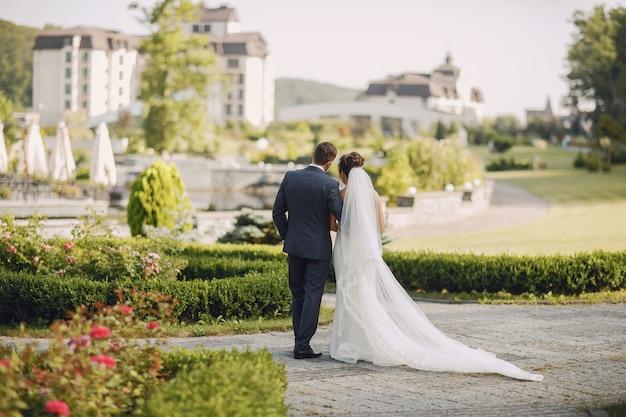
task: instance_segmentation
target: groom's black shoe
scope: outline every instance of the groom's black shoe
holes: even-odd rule
[[[300,350],[294,350],[294,358],[297,359],[306,359],[317,358],[323,355],[320,353],[316,352],[310,347]]]

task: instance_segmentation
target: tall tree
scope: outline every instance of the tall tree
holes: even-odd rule
[[[32,97],[32,67],[33,59],[32,48],[39,29],[24,26],[20,26],[8,21],[0,20],[0,90],[14,105],[18,109],[22,109],[31,105]]]
[[[146,68],[142,75],[140,98],[144,103],[144,116],[143,125],[147,145],[160,153],[176,150],[186,150],[195,142],[204,142],[207,138],[209,118],[205,102],[210,86],[219,80],[216,55],[209,45],[208,36],[199,34],[189,35],[184,32],[181,23],[185,21],[192,21],[198,12],[198,6],[189,0],[163,0],[156,3],[153,8],[141,8],[144,15],[144,21],[156,30],[152,36],[141,43],[140,52],[146,56]],[[138,4],[134,3],[130,8],[139,9]]]
[[[596,7],[590,12],[579,10],[574,12],[572,22],[576,27],[576,31],[573,35],[573,42],[567,57],[569,68],[567,76],[569,80],[569,93],[571,104],[576,105],[581,102],[589,101],[595,105],[594,121],[598,122],[602,114],[607,114],[619,123],[622,127],[626,127],[626,11],[622,6],[606,11],[604,4]]]

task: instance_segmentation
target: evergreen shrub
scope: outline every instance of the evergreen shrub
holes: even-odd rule
[[[274,362],[273,356],[267,351],[254,352],[246,351],[213,351],[202,349],[192,351],[179,349],[169,352],[164,358],[164,370],[171,373],[170,380],[157,389],[149,398],[144,409],[144,416],[149,417],[175,416],[196,417],[212,416],[271,417],[285,416],[288,412],[284,399],[287,385],[286,380],[286,371],[283,364]]]

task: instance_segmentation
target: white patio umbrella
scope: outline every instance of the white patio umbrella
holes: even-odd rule
[[[75,160],[72,153],[70,139],[68,130],[64,122],[60,122],[57,128],[55,145],[50,158],[49,165],[51,178],[54,180],[68,181],[73,178],[76,168]]]
[[[0,120],[0,174],[7,174],[8,170],[8,155],[3,131],[4,125]]]
[[[117,181],[116,169],[110,137],[106,123],[102,122],[97,127],[94,143],[90,166],[90,182],[106,186],[109,185],[115,185]]]
[[[39,123],[32,123],[29,127],[28,133],[25,139],[24,148],[25,169],[28,176],[47,177],[49,172],[48,168],[46,151],[40,131]]]

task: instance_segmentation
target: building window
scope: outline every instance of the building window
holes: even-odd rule
[[[243,90],[239,90],[238,98],[242,100],[244,97],[244,92]]]
[[[88,103],[87,101],[83,101],[82,104],[82,108],[84,109],[88,109]]]
[[[88,68],[84,68],[83,71],[83,76],[86,78],[88,78],[89,74],[89,70]]]
[[[124,95],[123,94],[123,87],[119,87],[118,90],[119,97],[120,96]]]
[[[66,84],[65,87],[65,94],[71,94],[71,86],[70,84]]]
[[[72,61],[72,52],[66,52],[66,63],[71,63]]]
[[[228,59],[227,64],[227,68],[232,69],[239,68],[239,60],[237,59]]]
[[[231,105],[226,105],[226,115],[231,115]]]
[[[240,104],[237,108],[237,113],[238,115],[242,115],[243,113],[243,106],[241,105]]]
[[[244,84],[244,76],[243,74],[239,74],[238,79],[238,83],[240,84]]]
[[[123,65],[124,61],[124,56],[122,55],[120,55],[119,60],[119,64],[122,65]]]
[[[71,102],[68,100],[66,100],[65,103],[65,109],[67,110],[71,109]]]
[[[71,78],[72,74],[71,68],[66,68],[65,71],[65,77],[67,78]]]
[[[122,76],[124,75],[122,71],[120,71],[119,74],[119,80],[123,80],[124,77]]]
[[[72,41],[72,37],[64,37],[63,40],[63,46],[71,46],[73,45]]]
[[[89,60],[89,54],[88,52],[84,52],[83,57],[83,62],[88,62]]]
[[[192,28],[193,33],[200,33],[200,29],[199,25],[195,24],[194,24]]]
[[[211,31],[211,25],[207,25],[209,24],[205,25],[204,26],[204,33],[210,33]]]
[[[83,86],[83,94],[87,95],[88,93],[88,85],[86,84],[84,85]]]

